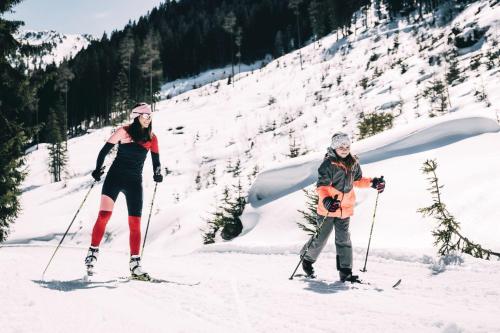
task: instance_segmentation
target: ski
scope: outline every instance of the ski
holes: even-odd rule
[[[307,276],[309,275],[298,273],[300,274],[295,274],[294,277],[300,278],[304,281],[316,281],[322,283],[328,283],[330,284],[335,283],[333,284],[338,283],[339,286],[345,285],[347,286],[351,285],[355,286],[357,284],[370,286],[374,286],[371,283],[363,280],[355,281],[357,282],[352,282],[349,284],[350,281],[340,282],[342,281],[331,281],[323,279],[320,279],[315,276]],[[403,279],[398,279],[393,285],[392,283],[392,288],[396,288],[401,284],[402,280]]]
[[[396,288],[397,287],[401,284],[402,280],[403,279],[399,279],[392,287],[392,288]]]
[[[182,286],[195,286],[200,284],[200,281],[192,282],[187,282],[172,280],[163,279],[152,277],[148,275],[143,277],[144,276],[136,276],[132,275],[128,277],[120,277],[119,280],[120,282],[139,281],[145,282],[156,283],[160,284],[161,283],[172,284]]]

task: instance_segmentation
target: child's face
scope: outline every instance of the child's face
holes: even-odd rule
[[[349,155],[350,151],[350,146],[346,146],[345,145],[341,146],[334,150],[339,157],[344,158]]]

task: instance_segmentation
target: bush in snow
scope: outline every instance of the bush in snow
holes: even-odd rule
[[[475,70],[479,68],[481,65],[481,60],[482,54],[478,54],[478,55],[471,58],[470,64],[470,68],[471,70]]]
[[[438,246],[438,251],[439,255],[444,256],[450,255],[457,251],[465,253],[477,258],[485,259],[489,259],[492,255],[500,258],[500,253],[494,252],[488,249],[484,249],[478,244],[471,241],[461,233],[459,222],[450,214],[442,200],[442,195],[441,190],[444,185],[439,185],[439,181],[436,174],[437,164],[436,160],[427,160],[422,167],[422,171],[427,175],[431,186],[429,190],[433,198],[433,203],[429,206],[417,210],[425,216],[431,216],[438,221],[438,225],[432,233],[435,238],[434,245]]]
[[[464,48],[472,46],[478,42],[484,35],[488,29],[488,27],[479,27],[476,25],[472,25],[465,28],[455,27],[452,29],[452,33],[454,36],[450,35],[448,40],[452,40],[454,44],[457,48]]]
[[[387,129],[392,128],[394,116],[389,113],[374,113],[367,115],[361,114],[361,120],[358,125],[359,134],[359,138],[362,139],[374,135]]]
[[[370,80],[366,77],[362,77],[360,81],[359,80],[359,84],[365,91],[368,86],[368,80]]]
[[[240,218],[243,212],[246,203],[246,199],[243,195],[243,188],[240,181],[238,181],[238,185],[232,187],[236,192],[234,196],[230,191],[228,187],[225,187],[222,200],[220,204],[216,209],[215,213],[213,213],[211,218],[207,220],[207,228],[201,232],[203,232],[203,244],[209,244],[214,243],[218,234],[225,240],[230,240],[238,236],[241,232],[243,228]]]

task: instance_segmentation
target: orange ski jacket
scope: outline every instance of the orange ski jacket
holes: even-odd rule
[[[372,178],[362,177],[362,172],[357,158],[355,156],[355,164],[349,169],[342,160],[336,156],[327,155],[318,170],[317,192],[319,197],[317,209],[317,213],[322,216],[336,217],[341,218],[346,218],[353,215],[355,202],[356,198],[353,187],[367,188],[371,186]],[[338,194],[338,199],[341,203],[339,209],[334,212],[330,212],[323,206],[323,199],[329,196],[333,197]]]

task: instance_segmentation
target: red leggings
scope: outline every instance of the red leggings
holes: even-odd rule
[[[140,250],[141,232],[140,226],[141,216],[129,216],[128,218],[130,233],[129,241],[130,245],[130,255],[139,255]],[[92,236],[91,246],[95,247],[99,246],[104,234],[107,223],[111,216],[112,212],[108,211],[100,210],[96,222],[93,229]]]

